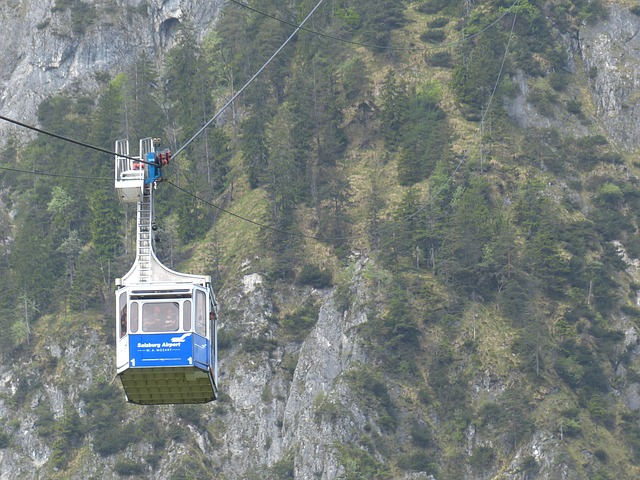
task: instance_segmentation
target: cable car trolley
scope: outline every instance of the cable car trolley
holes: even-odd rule
[[[121,140],[116,141],[115,184],[121,202],[137,202],[137,242],[135,263],[125,276],[116,280],[116,368],[128,401],[139,404],[183,404],[204,403],[215,400],[218,394],[217,365],[217,304],[209,276],[185,274],[173,271],[162,264],[155,255],[154,248],[156,226],[153,199],[157,182],[162,179],[162,168],[172,159],[169,151],[157,151],[153,138],[140,139],[140,157],[129,157],[129,141]]]

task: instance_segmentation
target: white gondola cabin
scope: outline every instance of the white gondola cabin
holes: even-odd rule
[[[136,261],[127,274],[116,282],[116,355],[117,371],[129,402],[140,404],[165,404],[204,403],[217,399],[217,305],[209,277],[179,273],[167,268],[157,258],[153,249],[155,224],[153,202],[155,185],[162,175],[162,166],[170,159],[168,152],[162,152],[162,162],[158,161],[152,139],[142,139],[140,143],[140,157],[129,158],[128,142],[124,140],[116,141],[116,188],[123,202],[137,202],[137,242]]]

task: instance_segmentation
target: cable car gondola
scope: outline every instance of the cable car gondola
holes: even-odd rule
[[[154,254],[154,233],[156,229],[153,198],[156,185],[162,177],[162,169],[170,160],[170,151],[156,151],[153,138],[140,139],[140,157],[129,157],[129,140],[117,140],[115,147],[115,186],[122,202],[137,202],[137,242],[135,262],[127,274],[116,280],[116,368],[128,401],[137,404],[182,404],[205,403],[216,399],[218,392],[217,369],[217,302],[211,286],[211,277],[176,272],[163,265]]]

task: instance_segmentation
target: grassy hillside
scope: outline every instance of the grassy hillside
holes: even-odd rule
[[[334,445],[346,478],[399,478],[409,472],[426,472],[438,478],[562,478],[636,478],[639,473],[640,426],[634,394],[639,385],[637,275],[626,262],[640,256],[637,234],[640,192],[634,156],[611,139],[597,117],[591,76],[565,38],[607,17],[607,4],[597,1],[367,2],[335,2],[318,11],[309,27],[325,36],[304,31],[235,103],[235,112],[188,147],[167,172],[170,180],[195,196],[163,183],[158,193],[162,260],[182,270],[215,275],[223,307],[249,265],[267,279],[274,307],[269,327],[280,336],[248,340],[230,324],[220,333],[226,350],[234,341],[243,345],[242,355],[270,356],[274,349],[299,349],[318,317],[322,299],[306,293],[312,287],[331,293],[341,311],[363,310],[368,320],[354,328],[367,359],[338,380],[368,423],[355,442]],[[82,405],[83,418],[42,407],[36,397],[47,378],[72,382],[63,372],[73,367],[51,349],[50,338],[90,337],[104,350],[111,343],[111,284],[132,262],[132,211],[126,218],[111,194],[109,159],[44,136],[22,147],[17,141],[3,152],[2,165],[29,171],[77,172],[77,159],[83,157],[89,182],[8,171],[2,174],[4,202],[13,214],[2,219],[1,329],[12,334],[2,339],[2,360],[36,358],[15,392],[3,399],[16,412],[35,404],[36,436],[53,446],[45,467],[52,477],[88,468],[85,456],[101,455],[121,477],[155,471],[170,442],[197,444],[186,432],[193,426],[212,444],[225,423],[189,406],[159,411],[177,423],[159,427],[152,450],[144,451],[143,432],[155,410],[140,415],[116,402],[121,394],[108,377],[109,368],[90,372],[81,394],[72,387],[66,401]],[[235,4],[228,5],[217,29],[201,44],[187,27],[161,64],[143,57],[105,84],[98,101],[79,95],[59,95],[40,106],[39,121],[43,128],[109,148],[115,138],[163,135],[174,152],[212,115],[230,90],[236,91],[288,36],[291,26]],[[282,19],[306,14],[311,3],[251,2],[255,8]],[[314,407],[319,422],[342,417],[345,407],[337,399],[318,397]],[[272,478],[293,478],[293,456],[270,463]],[[179,467],[206,475],[214,468],[205,454]],[[0,432],[0,448],[9,448],[20,427],[9,422]],[[367,296],[356,299],[352,286],[359,275]],[[225,397],[214,413],[233,408]],[[93,434],[93,453],[80,444]],[[233,310],[225,319],[231,324],[243,314]]]

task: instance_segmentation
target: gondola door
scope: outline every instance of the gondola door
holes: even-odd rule
[[[126,366],[129,361],[129,337],[128,333],[130,328],[131,316],[128,310],[127,293],[126,291],[117,296],[117,300],[116,313],[117,317],[116,330],[116,352],[117,366],[118,371]]]
[[[210,361],[210,350],[207,331],[208,327],[207,310],[207,300],[205,291],[198,289],[195,292],[195,333],[193,337],[194,355],[194,364],[205,371],[209,369]]]

